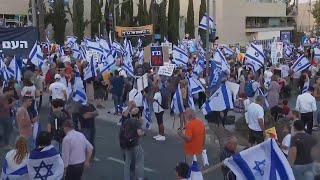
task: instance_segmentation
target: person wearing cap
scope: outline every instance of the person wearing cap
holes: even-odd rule
[[[66,101],[67,97],[66,89],[67,89],[65,85],[64,84],[60,82],[61,78],[60,74],[55,74],[54,78],[55,80],[55,82],[50,85],[49,88],[50,95],[52,100],[59,100],[57,99],[61,100]]]
[[[264,124],[264,111],[263,107],[265,99],[265,97],[261,95],[260,95],[255,98],[255,102],[252,102],[248,107],[247,116],[248,120],[249,134],[249,142],[250,146],[261,143],[264,141],[264,133],[265,129]]]
[[[62,159],[64,163],[65,173],[65,180],[80,180],[82,176],[84,167],[88,167],[90,166],[90,162],[93,150],[93,147],[83,134],[79,132],[74,130],[74,125],[72,120],[67,120],[64,124],[64,131],[66,135],[63,140],[62,143]]]
[[[177,180],[187,180],[189,177],[189,170],[190,168],[188,164],[184,162],[181,162],[177,164],[175,168],[175,169]]]

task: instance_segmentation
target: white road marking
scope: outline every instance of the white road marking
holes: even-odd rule
[[[116,158],[110,157],[106,158],[111,161],[117,162],[121,164],[125,164],[126,163],[122,160]],[[154,172],[156,171],[150,168],[144,167],[144,170],[148,172]]]

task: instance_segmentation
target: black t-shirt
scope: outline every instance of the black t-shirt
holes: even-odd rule
[[[111,93],[116,95],[121,96],[123,92],[124,86],[125,85],[124,78],[120,76],[121,77],[117,77],[115,76],[111,78],[111,82],[112,86]]]
[[[128,124],[129,124],[130,128],[132,128],[136,133],[137,131],[138,129],[142,129],[142,125],[140,121],[135,118],[129,118],[125,119],[123,123]],[[137,132],[136,134],[137,138],[137,146],[139,143],[139,137]]]
[[[94,128],[95,126],[95,118],[91,118],[87,119],[84,118],[83,115],[88,112],[92,112],[96,111],[96,109],[91,103],[90,105],[86,106],[88,105],[82,105],[79,110],[80,117],[79,118],[80,124],[82,129],[83,128]]]
[[[297,154],[296,159],[294,163],[294,165],[303,165],[312,163],[313,161],[311,157],[311,152],[312,148],[316,145],[316,140],[310,135],[306,133],[298,133],[292,137],[291,142],[291,147],[296,147],[297,149]]]

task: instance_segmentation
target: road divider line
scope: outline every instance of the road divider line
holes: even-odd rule
[[[122,160],[117,158],[111,157],[106,158],[111,161],[117,162],[124,165],[126,163]],[[144,167],[144,170],[148,172],[154,172],[156,171],[150,168]]]

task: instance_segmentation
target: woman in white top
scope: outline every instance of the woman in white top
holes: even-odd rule
[[[153,102],[153,108],[157,121],[159,131],[159,135],[153,137],[155,140],[160,141],[164,141],[166,139],[164,135],[164,131],[163,118],[164,110],[161,105],[162,101],[162,98],[159,87],[160,86],[154,85],[153,89],[155,94],[154,93]]]
[[[28,180],[27,159],[28,161],[27,141],[24,137],[20,136],[21,137],[18,137],[16,141],[16,148],[10,151],[6,154],[4,162],[4,166],[2,168],[1,179],[20,180]]]

